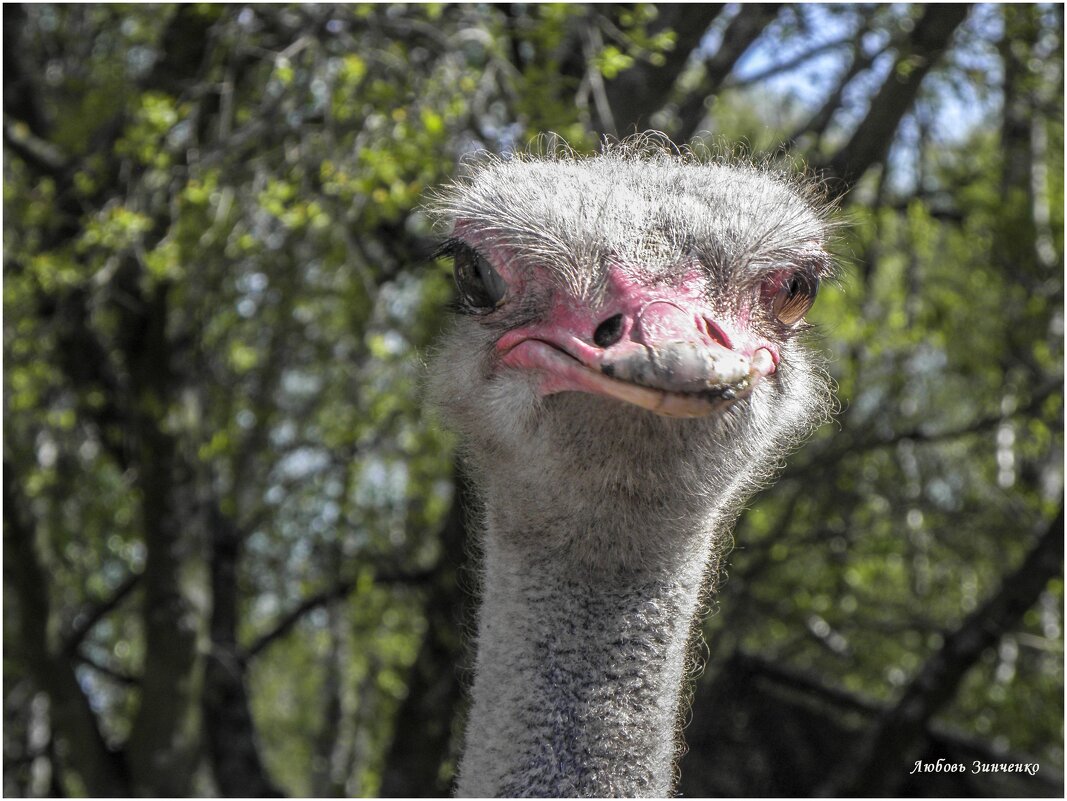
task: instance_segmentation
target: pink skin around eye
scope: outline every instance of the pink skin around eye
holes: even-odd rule
[[[697,269],[670,284],[643,284],[618,265],[610,268],[605,287],[594,304],[557,291],[546,314],[539,321],[506,332],[495,345],[504,366],[539,373],[541,394],[578,391],[608,396],[669,416],[692,417],[707,415],[749,394],[760,380],[774,373],[780,357],[777,346],[749,330],[747,312],[732,319],[715,314],[707,305],[706,276]]]

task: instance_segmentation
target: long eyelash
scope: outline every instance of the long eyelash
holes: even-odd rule
[[[442,242],[433,253],[432,258],[436,260],[446,258],[454,261],[457,255],[464,250],[474,250],[459,238],[452,237]],[[485,314],[485,310],[479,309],[471,306],[458,297],[453,297],[445,306],[447,310],[454,314],[469,316],[478,316]]]
[[[456,254],[461,248],[468,247],[462,241],[457,238],[449,238],[440,245],[433,253],[431,259],[454,258]]]

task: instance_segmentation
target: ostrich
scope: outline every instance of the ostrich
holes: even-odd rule
[[[828,413],[829,381],[799,340],[820,280],[833,270],[826,246],[826,209],[809,184],[768,167],[704,158],[647,136],[605,146],[598,155],[582,157],[566,152],[483,158],[430,202],[431,211],[448,234],[460,311],[431,361],[428,393],[459,436],[479,501],[482,590],[469,718],[456,786],[459,796],[668,796],[673,787],[688,658],[714,568],[741,505],[792,448]]]

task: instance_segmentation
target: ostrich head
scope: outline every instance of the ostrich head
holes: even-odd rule
[[[444,250],[453,257],[461,312],[435,358],[430,391],[462,438],[483,497],[511,496],[522,503],[490,504],[492,529],[569,531],[565,542],[540,537],[529,546],[547,549],[565,546],[578,564],[602,567],[654,558],[659,549],[677,547],[668,534],[695,516],[730,512],[827,410],[827,380],[800,339],[820,282],[831,272],[825,214],[810,183],[763,167],[697,158],[645,137],[608,147],[599,155],[582,158],[571,154],[484,159],[437,196],[433,209],[450,236]]]

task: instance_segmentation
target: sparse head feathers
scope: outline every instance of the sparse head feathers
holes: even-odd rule
[[[484,314],[460,314],[442,338],[429,370],[428,395],[463,440],[468,463],[495,527],[526,543],[563,548],[554,532],[583,530],[589,535],[566,540],[579,564],[635,564],[674,541],[667,533],[651,539],[647,531],[671,520],[705,527],[710,516],[725,520],[775,469],[782,457],[824,419],[831,406],[830,384],[820,357],[804,347],[802,324],[785,331],[752,318],[750,326],[764,325],[782,357],[774,372],[749,395],[720,413],[693,420],[669,419],[636,407],[577,392],[543,395],[538,371],[500,368],[499,338],[547,313],[540,287],[519,281],[507,303]],[[564,150],[504,157],[483,156],[429,201],[443,233],[479,251],[498,270],[550,275],[581,306],[599,308],[595,287],[613,265],[655,283],[685,277],[697,263],[706,273],[713,307],[730,309],[730,296],[751,298],[769,273],[795,267],[819,279],[832,271],[826,247],[828,210],[813,181],[771,167],[679,151],[647,136],[607,146],[596,156],[579,156]]]
[[[466,174],[436,194],[429,206],[442,229],[477,248],[506,253],[509,261],[552,269],[572,291],[581,292],[591,286],[609,258],[653,277],[694,258],[723,280],[785,263],[807,263],[821,277],[831,270],[825,250],[827,208],[813,181],[766,166],[672,149],[662,140],[645,135],[607,146],[598,155],[580,156],[558,148],[546,154],[519,154],[508,158],[486,155],[468,165]]]

